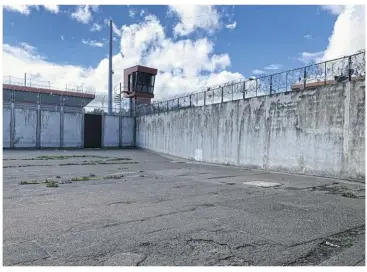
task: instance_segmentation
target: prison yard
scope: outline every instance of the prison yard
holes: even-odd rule
[[[365,198],[364,183],[337,179],[290,174],[197,162],[137,149],[112,150],[88,149],[82,150],[3,150],[3,265],[8,266],[170,266],[176,265],[191,266],[228,265],[253,266],[278,265],[282,266],[345,265],[365,265]]]
[[[60,90],[14,82],[12,77],[3,87],[3,264],[11,266],[365,266],[365,51],[352,55],[263,77],[213,86],[203,91],[162,101],[154,100],[154,85],[158,69],[137,65],[124,70],[124,84],[118,82],[119,92],[113,108],[110,68],[108,107],[103,107],[104,97],[67,90]],[[122,110],[122,99],[129,105]]]

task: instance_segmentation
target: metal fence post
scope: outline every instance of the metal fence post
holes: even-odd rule
[[[304,76],[303,74],[304,78],[304,84],[303,82],[304,88],[303,89],[307,88],[306,87],[306,75],[307,77],[306,72],[306,67],[304,67]]]
[[[180,109],[180,98],[178,98],[178,109]]]
[[[36,148],[39,149],[41,148],[41,108],[40,93],[38,93],[37,98],[37,105],[36,116],[37,120],[36,125]]]
[[[223,93],[224,95],[223,87],[221,87],[221,103],[223,103]]]
[[[288,83],[287,85],[288,81],[287,83],[288,79],[288,73],[286,70],[286,74],[285,85],[285,92],[287,92],[287,91]]]
[[[123,132],[122,125],[122,117],[121,110],[119,116],[118,114],[119,118],[119,131],[118,129],[119,133],[119,147],[121,150],[122,146],[122,130]],[[121,82],[120,85],[121,87]]]
[[[202,92],[204,93],[204,107],[206,104],[206,91]]]
[[[169,110],[169,100],[167,100],[167,113]]]
[[[256,77],[255,82],[255,95],[257,98],[257,91],[258,87],[257,80],[258,80]]]
[[[189,97],[190,101],[190,109],[192,106],[192,100],[191,102],[192,97],[190,93]]]
[[[348,59],[348,69],[349,67],[348,72],[348,76],[350,82],[352,78],[352,63],[351,56],[349,56]]]
[[[84,148],[84,139],[85,123],[85,115],[86,113],[84,108],[82,108],[81,117],[81,131],[80,148]]]
[[[272,94],[272,75],[270,75],[270,94]]]
[[[245,95],[246,89],[246,81],[244,81],[243,86],[243,100],[245,100],[245,96],[247,95]]]
[[[325,68],[324,75],[324,85],[326,85],[327,79],[327,63],[325,60],[325,65],[324,70]]]
[[[120,116],[122,113],[122,99],[121,94],[122,90],[122,86],[121,81],[119,85],[120,87],[119,98],[119,102],[120,110],[119,108],[120,112]]]
[[[63,148],[64,146],[64,111],[63,102],[61,103],[60,112],[60,148]],[[63,100],[62,96],[61,97]]]
[[[15,146],[15,141],[14,143],[15,135],[15,107],[14,98],[12,94],[11,105],[10,122],[10,148],[14,148]],[[13,91],[12,92],[13,94]]]

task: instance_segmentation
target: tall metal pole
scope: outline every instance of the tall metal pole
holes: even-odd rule
[[[112,114],[112,20],[110,20],[110,31],[109,50],[109,58],[108,83],[108,113],[111,114]]]
[[[122,85],[120,81],[120,86],[119,99],[120,109],[119,110],[121,115],[122,108],[122,104],[121,106],[122,102],[121,94],[122,90]]]

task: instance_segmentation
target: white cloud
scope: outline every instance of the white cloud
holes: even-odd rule
[[[82,43],[93,47],[103,47],[104,45],[104,43],[95,41],[96,40],[88,40],[82,39]]]
[[[25,15],[29,15],[31,11],[31,8],[35,6],[33,5],[3,5],[4,9],[10,11],[18,12]]]
[[[129,10],[129,15],[131,18],[135,18],[134,17],[136,13],[136,11],[134,10]]]
[[[266,74],[266,72],[262,70],[257,69],[253,69],[255,70],[252,70],[252,74],[257,75]]]
[[[63,34],[62,36],[61,34],[61,40],[64,40],[65,39]]]
[[[140,13],[140,16],[143,16],[145,14],[145,10],[143,8]]]
[[[159,99],[179,94],[190,93],[205,85],[222,84],[228,81],[237,81],[245,78],[240,74],[231,72],[227,70],[230,64],[230,58],[227,54],[216,55],[214,51],[214,43],[205,38],[197,40],[184,40],[174,41],[166,37],[164,29],[156,17],[150,15],[145,17],[143,21],[138,24],[126,25],[122,26],[122,33],[119,51],[123,52],[124,58],[118,53],[113,56],[113,86],[123,81],[123,69],[139,64],[156,68],[160,71],[156,78],[155,97]],[[107,93],[108,79],[107,75],[108,69],[108,57],[102,59],[96,67],[86,67],[58,64],[47,61],[38,55],[34,48],[28,48],[4,44],[3,57],[4,74],[20,77],[25,73],[39,73],[39,80],[51,81],[51,86],[63,89],[66,83],[70,85],[76,84],[83,85],[87,91],[97,90],[101,92]]]
[[[304,34],[304,39],[311,40],[312,39],[312,35],[310,34],[306,34],[305,36]]]
[[[31,63],[35,61],[42,60],[43,62],[44,57],[40,56],[38,53],[36,48],[24,42],[20,43],[16,46],[11,46],[7,44],[3,44],[3,56],[5,59],[7,55],[16,55],[19,59],[23,59],[27,61],[21,65],[26,65]],[[12,66],[11,70],[16,69],[18,68]],[[5,72],[6,71],[7,67],[3,67]]]
[[[35,47],[28,44],[29,43],[21,42],[19,45],[24,48],[25,51],[31,54],[37,53],[35,52],[37,51]]]
[[[323,9],[329,12],[334,15],[338,15],[343,11],[345,6],[343,5],[325,5],[321,7]]]
[[[316,62],[316,63],[321,61],[321,57],[323,56],[324,52],[325,51],[322,51],[318,52],[302,52],[299,57],[296,58],[296,59],[305,64],[310,64]]]
[[[97,23],[94,23],[92,27],[90,29],[91,32],[98,32],[102,30],[103,26]]]
[[[235,27],[236,29],[237,22],[236,21],[231,24],[226,25],[225,27],[228,29],[233,30]]]
[[[78,6],[77,6],[76,10],[71,14],[71,17],[75,19],[79,22],[84,24],[88,24],[93,18],[92,15],[92,11],[95,12],[98,10],[98,6],[82,5]]]
[[[196,28],[204,29],[211,33],[216,29],[219,28],[219,24],[220,16],[215,7],[208,5],[170,5],[168,13],[170,15],[174,13],[178,16],[181,22],[177,24],[174,28],[174,33],[177,35],[184,36],[189,34],[193,32]]]
[[[361,5],[348,5],[344,6],[328,6],[323,8],[328,10],[334,14],[339,14],[335,23],[334,26],[333,32],[329,38],[329,43],[326,50],[317,52],[304,52],[300,53],[299,57],[295,58],[305,64],[316,63],[334,59],[345,56],[351,55],[362,49],[365,49],[365,8]]]
[[[59,7],[58,5],[46,4],[48,5],[43,5],[44,8],[50,12],[53,13],[57,14],[59,11]]]
[[[38,5],[4,5],[4,9],[11,11],[18,12],[25,15],[29,15],[30,14],[32,9],[40,10]],[[49,11],[49,12],[57,14],[59,11],[59,6],[57,5],[47,4],[49,5],[40,5],[42,6],[46,9],[45,10]]]
[[[269,65],[265,67],[264,68],[264,69],[269,70],[277,70],[282,68],[284,66],[281,64],[273,64]]]
[[[338,16],[334,26],[333,32],[329,39],[329,44],[322,59],[325,60],[337,58],[339,57],[356,53],[359,49],[365,49],[365,7],[361,5],[351,5],[345,7]]]

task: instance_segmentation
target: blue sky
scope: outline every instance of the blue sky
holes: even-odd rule
[[[120,50],[125,54],[125,59],[115,66],[115,70],[138,64],[153,64],[165,73],[162,77],[178,84],[161,84],[163,89],[167,90],[182,84],[192,91],[193,86],[189,86],[183,80],[196,76],[202,78],[195,84],[218,83],[222,79],[234,80],[262,73],[273,73],[283,70],[302,66],[306,63],[322,56],[328,48],[335,24],[344,9],[339,6],[326,7],[316,6],[213,6],[200,10],[196,8],[180,8],[164,6],[133,6],[115,6],[79,7],[79,15],[77,6],[59,6],[56,14],[55,7],[31,7],[26,10],[15,8],[5,8],[3,15],[3,44],[7,46],[6,50],[14,56],[15,48],[25,50],[27,54],[51,65],[63,67],[67,65],[80,69],[79,73],[96,71],[108,53],[108,27],[105,21],[112,18],[116,27],[114,45],[114,54],[118,63]],[[167,51],[174,47],[184,51],[193,50],[199,53],[183,53],[160,55],[156,52]],[[142,47],[139,52],[133,50],[139,40],[147,43],[147,47]],[[136,31],[140,33],[134,45],[127,45],[132,36]],[[198,59],[209,63],[203,65],[198,62],[196,67],[190,63]],[[204,43],[186,47],[188,41],[194,44],[200,40]],[[190,72],[185,72],[186,67],[197,71],[196,75]],[[46,76],[39,71],[38,77],[44,80]],[[151,37],[145,37],[151,32],[156,33]],[[156,58],[149,56],[154,50]],[[158,50],[161,44],[170,43]],[[166,65],[164,58],[173,64]],[[125,53],[122,45],[125,40]],[[116,75],[115,83],[120,79]],[[149,30],[144,33],[144,27]],[[19,75],[24,72],[19,70]],[[120,75],[123,71],[117,71]]]

